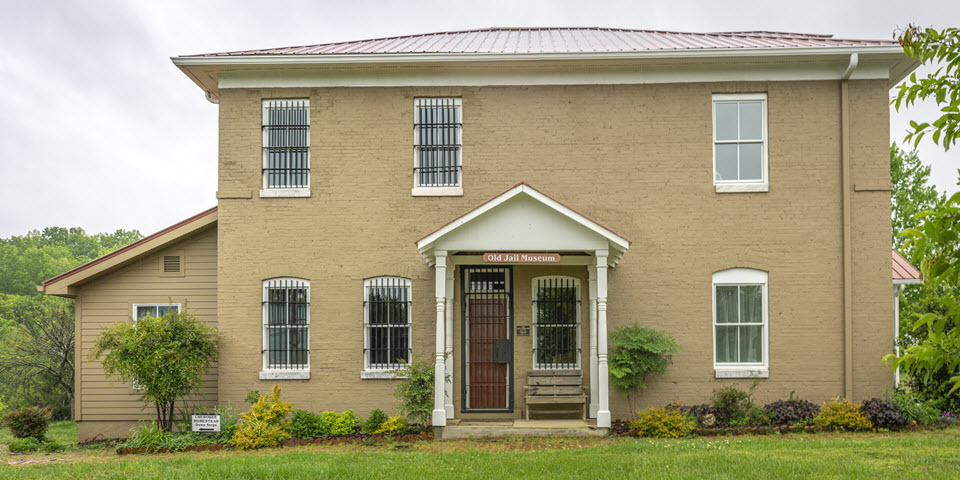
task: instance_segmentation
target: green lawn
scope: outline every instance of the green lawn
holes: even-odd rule
[[[167,479],[230,478],[358,478],[362,479],[479,478],[698,478],[871,478],[960,478],[960,427],[940,431],[880,434],[799,434],[782,436],[720,437],[677,440],[655,440],[615,438],[511,439],[484,441],[419,442],[410,444],[312,446],[247,452],[226,451],[120,457],[108,450],[68,452],[54,455],[0,456],[0,478],[160,478]],[[6,465],[7,461],[39,461],[34,465]]]

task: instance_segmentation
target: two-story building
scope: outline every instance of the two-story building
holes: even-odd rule
[[[83,436],[122,436],[134,421],[149,417],[132,385],[113,384],[86,354],[103,326],[172,309],[186,309],[220,329],[224,339],[220,360],[199,404],[241,404],[248,391],[282,385],[284,398],[313,411],[391,409],[398,364],[418,357],[435,364],[437,379],[433,426],[444,426],[453,419],[519,419],[530,370],[580,370],[589,415],[600,429],[631,415],[626,397],[608,385],[608,333],[622,326],[639,325],[671,332],[683,349],[665,375],[652,379],[639,398],[639,406],[706,402],[718,386],[760,378],[759,401],[796,395],[816,402],[839,395],[858,400],[878,396],[894,385],[894,375],[880,358],[894,349],[890,230],[889,89],[916,66],[893,41],[836,39],[831,36],[772,32],[686,33],[599,28],[493,28],[307,46],[173,57],[175,63],[219,110],[219,175],[216,207],[42,284],[45,293],[76,298],[77,330],[76,416]]]

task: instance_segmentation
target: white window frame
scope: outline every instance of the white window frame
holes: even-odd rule
[[[582,291],[580,278],[560,275],[548,275],[533,278],[531,282],[532,302],[532,330],[531,334],[532,362],[532,369],[536,370],[541,369],[553,369],[576,370],[581,368],[582,346]],[[538,366],[536,349],[538,324],[537,319],[537,310],[538,306],[537,301],[537,282],[547,280],[557,280],[572,281],[577,291],[576,326],[577,353],[575,367],[561,367],[557,364],[553,364],[546,366]]]
[[[307,179],[307,186],[299,188],[285,188],[269,187],[266,174],[261,173],[262,185],[260,192],[260,198],[297,197],[310,197],[311,191],[310,187],[312,180],[312,152],[310,147],[311,141],[311,132],[312,128],[308,127],[307,132],[307,166],[308,170]],[[311,126],[310,109],[310,102],[309,98],[295,98],[291,99],[262,99],[262,109],[261,126],[267,126],[269,106],[273,106],[277,104],[290,104],[294,102],[301,102],[305,104],[307,116],[307,124]],[[262,144],[262,168],[267,169],[269,164],[267,148],[268,140],[268,132],[266,128],[261,128]]]
[[[742,268],[732,268],[714,273],[712,277],[712,358],[716,378],[769,378],[769,327],[768,304],[768,273],[761,270]],[[717,351],[716,339],[718,326],[732,326],[732,324],[717,324],[717,317],[716,294],[718,286],[757,286],[761,286],[762,296],[762,362],[741,362],[735,363],[725,362],[721,363],[717,362]]]
[[[132,305],[132,319],[135,326],[138,321],[137,311],[141,307],[176,307],[178,313],[182,311],[182,307],[180,303],[137,303]],[[131,384],[131,388],[136,391],[141,391],[143,388],[137,377],[133,377]]]
[[[407,313],[408,325],[407,344],[406,348],[410,352],[412,361],[412,304],[413,300],[412,291],[412,282],[408,278],[388,275],[369,278],[363,281],[363,361],[364,368],[361,374],[361,379],[383,379],[404,378],[395,374],[396,367],[386,367],[379,364],[371,364],[370,357],[369,331],[370,327],[369,295],[371,286],[376,287],[376,282],[386,280],[397,282],[394,286],[407,288]]]
[[[459,184],[455,186],[421,186],[419,183],[419,176],[416,172],[419,167],[419,150],[417,144],[417,132],[415,127],[413,134],[413,159],[414,167],[412,196],[463,196],[463,151],[464,147],[462,138],[464,113],[462,99],[461,97],[418,97],[414,99],[414,125],[416,122],[419,107],[428,101],[441,99],[448,100],[453,100],[454,104],[459,110],[459,116],[461,127],[458,131],[458,140],[459,147],[457,161],[460,166],[459,179]]]
[[[309,280],[296,277],[276,277],[262,281],[262,303],[261,307],[262,315],[262,350],[261,354],[262,360],[262,369],[258,377],[262,380],[305,380],[310,378],[310,358],[312,354],[311,343],[311,285]],[[307,292],[306,299],[307,304],[306,315],[307,337],[306,342],[307,356],[306,354],[307,364],[295,364],[296,368],[290,368],[282,369],[270,368],[269,357],[269,334],[267,329],[269,322],[267,304],[269,298],[268,290],[274,286],[273,282],[285,282],[283,281],[299,282],[306,287]]]
[[[712,176],[716,193],[765,192],[769,191],[768,166],[768,130],[767,93],[753,93],[751,94],[712,94],[712,133],[713,141],[712,146],[713,156],[712,161],[713,167]],[[717,158],[716,144],[734,144],[745,143],[740,140],[733,140],[717,141],[717,126],[716,107],[718,103],[757,102],[761,102],[761,144],[761,168],[762,176],[760,180],[717,180],[716,162]],[[754,140],[747,143],[754,143]]]

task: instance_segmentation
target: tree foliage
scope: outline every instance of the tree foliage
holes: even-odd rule
[[[960,53],[960,31],[952,27],[941,31],[910,26],[898,37],[905,53],[922,63],[939,63],[941,67],[925,78],[918,79],[914,73],[907,82],[898,87],[898,94],[893,103],[897,109],[910,105],[918,99],[934,98],[941,109],[942,116],[930,122],[911,122],[912,131],[906,137],[917,145],[926,133],[932,132],[931,139],[946,150],[955,144],[960,133]],[[960,191],[933,209],[922,212],[914,217],[921,223],[904,231],[906,249],[912,252],[912,260],[919,265],[924,278],[924,287],[932,291],[955,290],[960,282]],[[953,385],[949,393],[960,390],[960,329],[952,328],[960,317],[960,303],[953,295],[940,297],[939,309],[916,315],[912,333],[918,336],[916,345],[910,345],[898,359],[889,354],[883,359],[894,368],[901,366],[913,376],[929,381],[939,372],[947,372]]]
[[[103,366],[106,377],[124,382],[137,382],[142,388],[141,400],[155,405],[158,425],[168,432],[172,428],[175,402],[203,389],[203,376],[209,372],[212,363],[217,360],[220,338],[218,332],[186,312],[181,313],[173,310],[158,318],[150,316],[117,324],[103,332],[90,350],[89,357],[92,361],[103,356]]]
[[[929,179],[931,167],[922,163],[916,150],[908,151],[899,148],[897,144],[893,143],[890,148],[890,157],[892,192],[891,200],[892,204],[892,240],[894,248],[909,257],[911,255],[902,248],[906,239],[898,234],[909,228],[918,227],[921,221],[914,217],[921,212],[934,209],[943,203],[946,199],[942,193],[938,193],[935,187],[929,183]]]
[[[902,106],[909,107],[917,101],[932,98],[941,109],[941,116],[929,122],[910,121],[911,128],[905,140],[912,141],[915,147],[927,133],[931,133],[932,140],[947,150],[957,142],[960,125],[960,52],[960,31],[956,28],[947,28],[941,31],[910,25],[902,33],[898,39],[906,54],[923,64],[939,64],[937,70],[919,79],[914,72],[908,81],[897,86],[897,95],[893,102],[898,111]]]

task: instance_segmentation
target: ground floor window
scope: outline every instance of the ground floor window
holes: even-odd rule
[[[411,355],[411,310],[412,296],[410,280],[405,278],[385,276],[364,280],[364,370],[394,370],[409,362]]]
[[[534,369],[580,369],[581,344],[580,339],[581,312],[580,281],[576,278],[560,276],[537,277],[533,281],[533,313]]]
[[[310,282],[304,279],[292,278],[277,278],[263,282],[263,362],[265,370],[309,370]]]
[[[713,275],[715,367],[765,366],[767,362],[767,336],[768,332],[767,299],[767,273],[757,270],[736,268],[718,272]]]
[[[171,311],[180,312],[180,304],[164,303],[152,303],[148,304],[133,304],[134,323],[143,318],[149,316],[156,318],[162,317]],[[135,390],[142,390],[143,386],[141,385],[138,377],[134,377],[132,381],[132,388]]]

